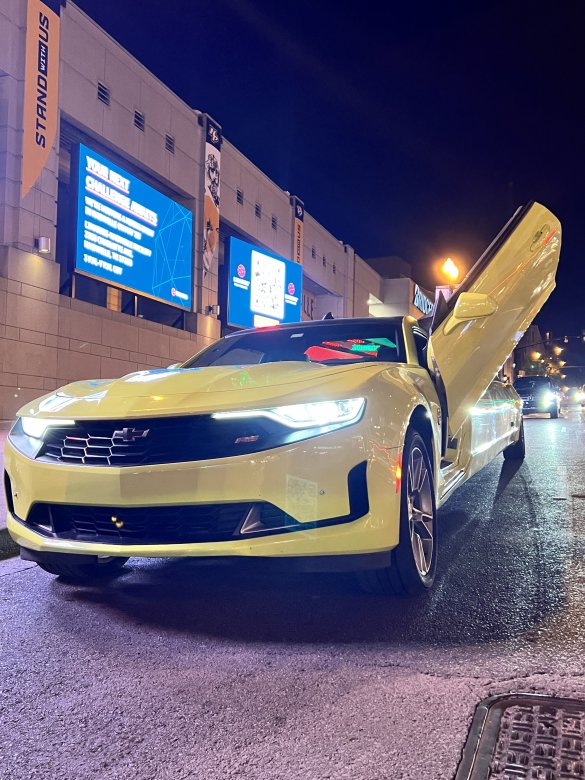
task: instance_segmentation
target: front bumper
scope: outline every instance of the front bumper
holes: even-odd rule
[[[11,491],[8,502],[7,528],[14,541],[21,546],[35,551],[120,556],[164,557],[185,556],[321,556],[371,553],[392,549],[398,542],[399,498],[395,490],[395,469],[398,449],[367,448],[366,438],[357,425],[292,445],[249,455],[203,461],[120,468],[53,464],[30,460],[6,441],[5,464]],[[222,504],[267,501],[307,527],[298,530],[217,541],[151,544],[59,538],[39,532],[27,520],[38,503],[107,507],[114,507],[122,513],[127,508]],[[352,519],[347,474],[366,461],[367,510],[363,516]],[[327,521],[341,517],[340,523]]]
[[[522,405],[522,413],[526,414],[547,413],[552,411],[558,406],[556,401],[547,402],[535,400],[525,400]]]

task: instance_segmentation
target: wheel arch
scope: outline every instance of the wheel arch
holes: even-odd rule
[[[436,474],[436,465],[435,450],[434,433],[429,410],[419,403],[413,410],[410,416],[406,430],[412,428],[420,435],[427,446],[430,460],[433,470],[433,478]]]

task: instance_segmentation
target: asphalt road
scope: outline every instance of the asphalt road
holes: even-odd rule
[[[526,419],[527,460],[519,466],[499,459],[461,488],[440,513],[442,551],[438,581],[433,592],[415,602],[362,595],[349,575],[291,575],[250,564],[230,566],[182,561],[132,562],[125,574],[103,586],[70,586],[17,559],[0,563],[0,778],[44,780],[230,778],[269,779],[436,780],[453,777],[476,703],[489,694],[519,690],[585,697],[585,413],[574,406],[560,420]]]

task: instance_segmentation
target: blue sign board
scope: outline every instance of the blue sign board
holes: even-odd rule
[[[191,211],[84,145],[79,143],[77,202],[77,223],[75,247],[75,270],[98,278],[108,283],[187,309],[192,309],[192,245],[193,221]]]
[[[302,292],[302,266],[251,244],[231,237],[229,251],[228,324],[240,327],[260,327],[284,323],[301,321]]]

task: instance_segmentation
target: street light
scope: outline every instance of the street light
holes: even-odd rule
[[[455,282],[458,278],[460,274],[459,269],[451,257],[447,257],[441,266],[441,271],[451,282]]]
[[[534,361],[539,360],[541,357],[541,353],[537,351],[534,351],[531,356]]]

